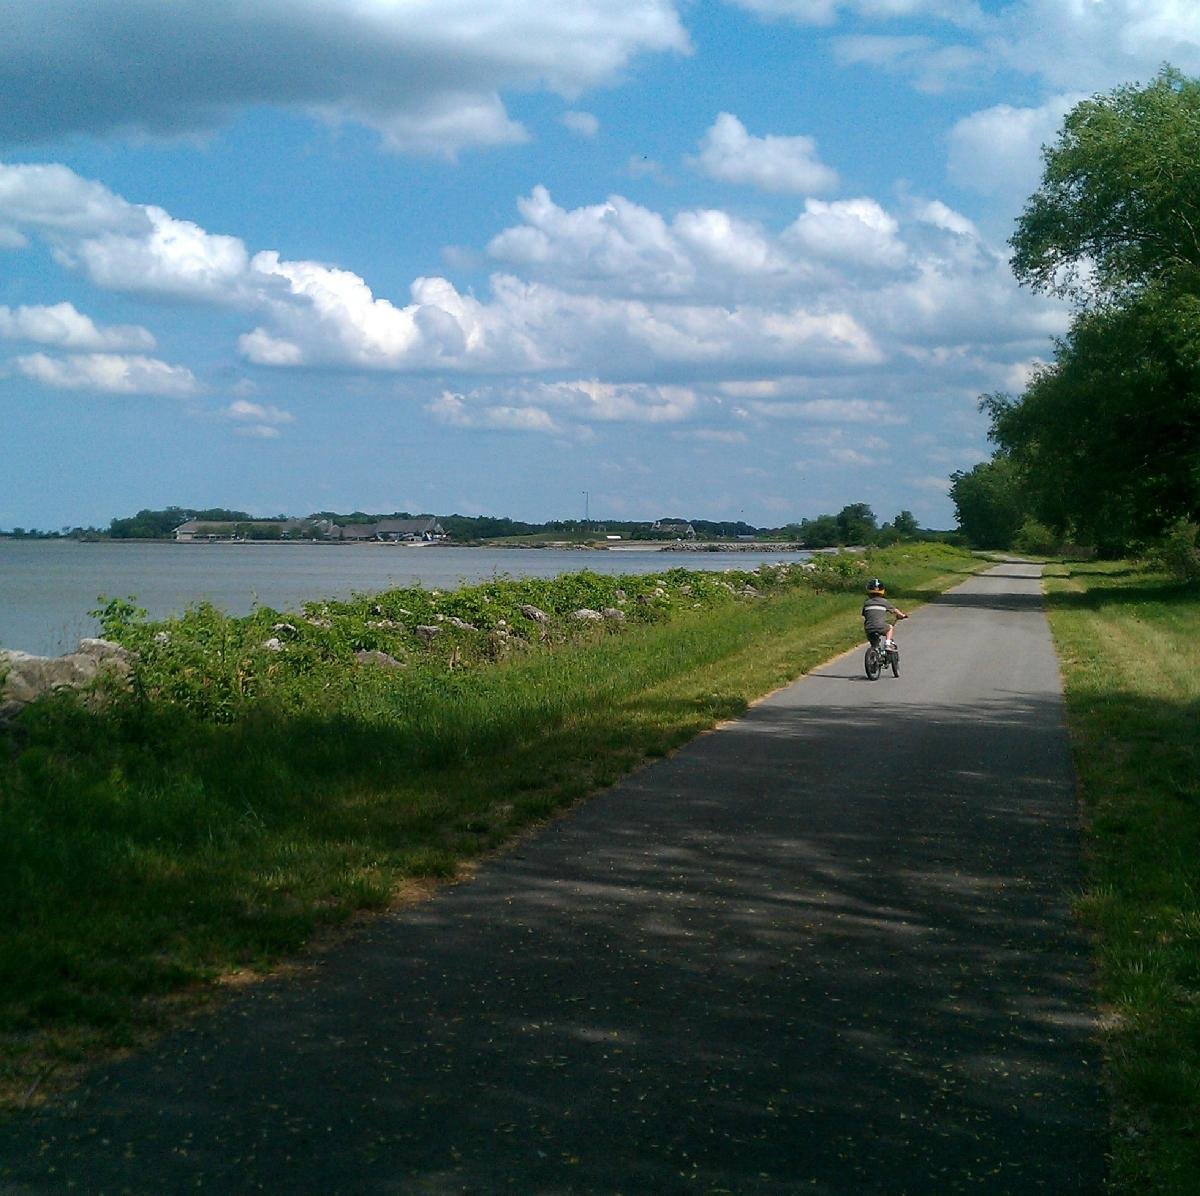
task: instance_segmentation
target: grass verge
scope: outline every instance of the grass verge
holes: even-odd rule
[[[1049,615],[1064,674],[1069,725],[1086,814],[1086,885],[1080,908],[1095,936],[1105,1028],[1108,1079],[1114,1102],[1112,1188],[1121,1193],[1192,1193],[1200,1191],[1200,603],[1194,593],[1159,574],[1124,563],[1053,565],[1046,569]]]
[[[530,597],[522,582],[461,592],[370,596],[343,610],[328,604],[286,623],[271,611],[232,621],[206,608],[164,626],[131,623],[128,604],[115,603],[108,615],[143,652],[135,691],[94,714],[65,694],[27,709],[0,780],[0,1102],[15,1107],[41,1098],[96,1056],[137,1044],[212,992],[221,978],[270,969],[362,911],[379,910],[458,872],[469,861],[624,773],[745,709],[750,701],[859,641],[858,595],[864,569],[886,572],[893,593],[914,605],[982,566],[963,553],[934,546],[884,552],[865,562],[845,560],[814,583],[797,575],[751,594],[723,580],[673,570],[659,579],[600,579],[581,574],[537,586],[539,602],[568,612],[599,586],[643,587],[628,624],[546,619],[518,649],[497,607]],[[407,623],[468,614],[476,622],[421,642]],[[386,650],[403,669],[358,666],[352,652]]]

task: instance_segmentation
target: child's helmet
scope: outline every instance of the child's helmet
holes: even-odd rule
[[[879,578],[872,578],[867,581],[866,588],[867,592],[872,595],[881,596],[885,594],[885,588],[882,582]]]

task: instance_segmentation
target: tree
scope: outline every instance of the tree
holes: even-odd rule
[[[919,533],[919,525],[911,511],[906,509],[900,511],[892,521],[892,529],[903,539],[915,538]]]
[[[1010,243],[1014,250],[1012,265],[1018,278],[1035,289],[1099,300],[1121,299],[1150,285],[1195,291],[1200,269],[1200,82],[1167,67],[1145,88],[1126,86],[1081,102],[1067,115],[1056,143],[1045,150],[1042,184],[1028,201]]]
[[[1126,86],[1079,103],[1067,116],[1057,142],[1045,151],[1042,183],[1026,205],[1011,242],[1015,274],[1033,289],[1074,296],[1080,307],[1051,364],[1037,373],[1020,400],[983,399],[992,417],[992,435],[1025,492],[1029,512],[1058,534],[1070,534],[1111,553],[1162,534],[1178,519],[1194,518],[1200,507],[1200,82],[1165,67],[1151,84],[1141,88]]]
[[[839,543],[846,545],[863,545],[871,542],[877,529],[876,517],[870,506],[864,502],[845,506],[836,517],[840,538]]]
[[[1092,544],[1109,554],[1118,554],[1134,544],[1156,538],[1177,520],[1191,517],[1200,507],[1200,343],[1195,316],[1149,292],[1125,304],[1080,314],[1056,351],[1054,363],[1037,373],[1018,403],[992,396],[984,402],[992,417],[992,437],[1020,471],[1029,512],[1060,534]]]
[[[958,471],[951,475],[950,496],[955,506],[959,528],[973,545],[980,548],[1007,548],[1026,517],[1026,506],[1019,473],[1009,456],[998,453],[990,461],[982,462],[969,471]]]

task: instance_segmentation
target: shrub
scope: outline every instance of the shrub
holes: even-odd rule
[[[1200,545],[1198,539],[1200,528],[1195,523],[1185,520],[1176,522],[1161,542],[1156,555],[1163,566],[1172,576],[1181,581],[1200,581]]]
[[[1027,518],[1013,537],[1013,548],[1020,552],[1043,556],[1055,554],[1058,547],[1058,538],[1048,527],[1035,519]]]

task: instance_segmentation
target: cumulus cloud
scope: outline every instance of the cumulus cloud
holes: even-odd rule
[[[527,135],[505,112],[501,92],[546,89],[571,99],[589,88],[610,82],[639,53],[688,52],[689,43],[672,0],[568,0],[549,6],[529,0],[406,0],[404,4],[337,0],[259,0],[251,5],[214,4],[209,0],[180,0],[167,6],[152,0],[42,0],[33,11],[9,3],[0,60],[0,143],[30,144],[78,133],[171,135],[212,129],[250,106],[286,107],[371,126],[394,148],[451,155],[463,147],[509,142]]]
[[[655,378],[687,383],[710,377],[763,379],[866,371],[948,347],[976,343],[978,356],[1006,365],[1035,355],[1064,322],[1062,304],[1017,289],[1003,254],[987,247],[971,223],[937,200],[907,201],[895,212],[868,198],[827,201],[808,198],[794,222],[778,231],[711,207],[666,215],[618,196],[567,211],[540,186],[518,204],[522,221],[494,237],[487,251],[500,268],[480,295],[462,291],[444,277],[417,277],[402,298],[380,295],[359,275],[326,263],[285,259],[275,250],[252,251],[237,237],[213,233],[155,207],[133,204],[66,171],[0,164],[0,220],[47,242],[58,262],[108,290],[241,312],[247,321],[237,345],[247,362],[270,368],[326,367],[444,374],[592,376],[614,381]],[[590,411],[591,423],[630,401],[639,412],[673,410],[627,392],[589,392],[574,388],[574,408],[549,394],[489,404],[513,408],[500,418],[551,432],[571,420],[566,410]],[[42,380],[73,378],[66,365],[29,365]],[[477,419],[474,407],[438,409],[446,419]],[[980,372],[974,365],[947,358],[953,368]]]
[[[769,192],[814,193],[832,190],[838,183],[837,173],[818,159],[815,140],[807,136],[751,135],[736,116],[723,111],[700,141],[700,155],[691,161],[694,167],[710,177],[728,182],[753,186]]]
[[[950,131],[948,165],[950,175],[960,184],[973,190],[1019,201],[1037,186],[1041,172],[1041,148],[1055,140],[1065,114],[1083,97],[1082,93],[1058,94],[1037,107],[1019,107],[1000,105],[976,112],[957,121]]]
[[[38,353],[15,358],[14,363],[19,372],[29,379],[54,389],[81,390],[107,394],[140,394],[185,397],[198,393],[199,383],[189,369],[140,355],[82,354],[59,358]]]
[[[805,210],[783,235],[815,258],[836,263],[895,270],[903,265],[907,257],[906,249],[898,237],[900,223],[873,200],[864,198],[829,202],[809,198],[805,202]]]
[[[24,341],[74,350],[121,351],[149,350],[155,348],[155,339],[149,331],[139,326],[97,326],[91,318],[79,312],[68,301],[52,305],[36,305],[11,308],[0,304],[0,338]]]
[[[585,111],[569,110],[561,115],[560,122],[569,130],[579,136],[587,138],[594,138],[599,130],[599,120],[594,114]]]

